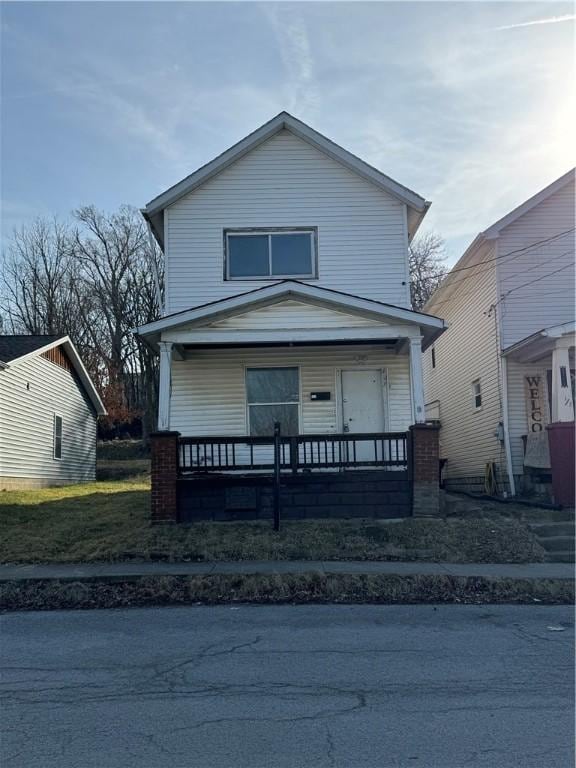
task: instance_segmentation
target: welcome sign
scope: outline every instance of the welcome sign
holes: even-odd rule
[[[525,376],[526,413],[527,411],[527,426],[529,434],[543,432],[548,421],[546,410],[546,402],[543,391],[543,378],[539,375]]]
[[[525,376],[525,395],[528,431],[524,461],[524,465],[536,468],[545,469],[550,467],[548,437],[545,428],[548,421],[547,405],[544,393],[543,378],[539,375]]]

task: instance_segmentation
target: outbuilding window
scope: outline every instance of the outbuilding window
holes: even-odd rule
[[[54,414],[53,431],[53,459],[62,459],[62,443],[63,425],[63,421],[61,416]]]
[[[246,386],[249,434],[256,436],[273,436],[275,422],[280,422],[281,434],[286,435],[297,435],[299,431],[299,369],[295,367],[279,367],[275,368],[246,368]]]
[[[482,400],[481,383],[480,379],[473,381],[472,384],[474,407],[477,410],[482,407]]]
[[[241,230],[225,231],[225,278],[231,280],[265,279],[276,278],[316,278],[316,229],[303,229]]]

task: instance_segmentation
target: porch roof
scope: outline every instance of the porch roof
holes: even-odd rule
[[[576,329],[576,321],[571,321],[566,323],[549,327],[538,331],[511,345],[502,351],[501,355],[518,362],[535,362],[551,354],[556,344],[559,339],[571,340],[573,346]]]
[[[168,315],[134,330],[154,347],[169,333],[178,343],[228,343],[232,340],[238,343],[288,342],[363,341],[390,339],[421,335],[424,350],[446,329],[443,319],[431,315],[338,291],[289,280],[284,280],[274,284]],[[359,328],[337,327],[328,329],[308,328],[290,329],[272,328],[258,334],[248,331],[235,331],[233,340],[229,334],[206,329],[206,323],[243,314],[249,311],[281,303],[290,300],[296,300],[305,304],[326,308],[375,321],[372,326]],[[186,337],[176,339],[175,335],[182,331],[186,326]]]

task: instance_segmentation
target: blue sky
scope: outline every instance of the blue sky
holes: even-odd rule
[[[574,27],[572,3],[545,2],[387,2],[255,3],[114,2],[40,3],[17,2],[2,6],[2,234],[40,214],[66,216],[72,208],[89,202],[110,210],[125,202],[139,207],[284,108],[434,203],[424,224],[445,236],[451,263],[476,233],[574,165]]]

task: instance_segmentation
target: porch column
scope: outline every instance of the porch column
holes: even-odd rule
[[[159,392],[158,417],[158,431],[166,431],[170,429],[170,410],[171,388],[171,375],[172,353],[173,342],[159,341],[160,353]]]
[[[575,417],[574,406],[572,394],[569,353],[570,340],[557,339],[552,354],[552,410],[551,419],[552,423],[563,422],[573,422]]]
[[[178,522],[177,484],[178,476],[178,432],[161,431],[150,435],[151,451],[151,524],[169,524]]]
[[[552,482],[554,501],[564,506],[573,507],[575,503],[575,414],[572,393],[569,351],[573,339],[557,339],[552,355],[552,423],[547,426],[552,476]]]
[[[434,424],[415,424],[410,427],[411,448],[410,455],[410,473],[412,485],[412,514],[417,517],[433,517],[441,514],[439,479],[439,427]]]
[[[412,411],[414,423],[425,423],[425,411],[424,392],[422,362],[422,348],[421,350],[422,337],[418,336],[410,339],[410,372],[412,403]]]

